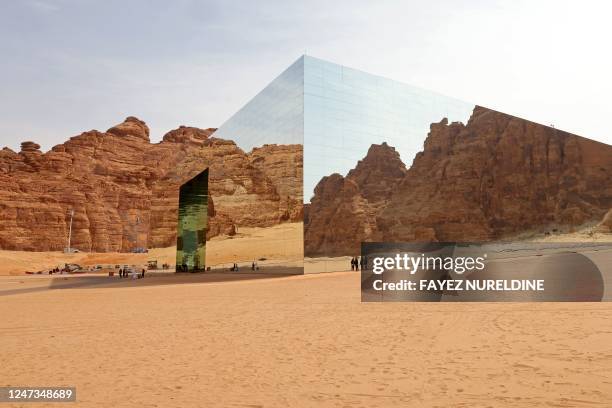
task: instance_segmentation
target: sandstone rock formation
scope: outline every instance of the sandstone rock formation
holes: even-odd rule
[[[43,154],[34,142],[24,142],[18,154],[7,148],[0,151],[0,248],[23,250],[60,250],[66,246],[70,209],[74,210],[72,246],[85,251],[128,251],[136,247],[157,247],[174,245],[177,219],[178,187],[204,168],[209,167],[210,218],[208,235],[233,234],[243,226],[270,226],[286,221],[301,221],[302,183],[302,146],[264,146],[265,151],[244,152],[233,142],[212,137],[214,130],[181,126],[165,135],[162,142],[153,145],[149,141],[149,130],[144,121],[129,116],[124,122],[103,132],[92,130],[73,137]],[[255,164],[257,160],[272,161],[274,169]]]
[[[409,172],[378,219],[386,240],[410,239],[415,226],[432,228],[439,241],[491,240],[555,226],[577,226],[590,221],[599,220],[612,205],[612,147],[555,129],[477,106],[467,124],[455,123],[449,125],[444,121],[432,125],[422,153],[418,154]]]
[[[35,153],[40,152],[40,145],[35,143],[31,141],[26,141],[21,143],[21,152],[31,152]]]
[[[405,176],[406,168],[395,149],[384,143],[380,145],[372,145],[364,159],[358,162],[356,168],[350,171],[346,177],[336,174],[325,177],[316,185],[313,199],[306,208],[305,223],[305,253],[310,256],[319,255],[342,255],[358,253],[360,241],[381,239],[382,235],[376,224],[376,218],[390,197],[393,189]]]
[[[338,174],[322,179],[317,187],[305,220],[306,255],[348,255],[358,253],[360,241],[484,241],[508,238],[527,232],[542,232],[554,228],[570,228],[601,219],[612,206],[612,147],[549,127],[477,106],[467,124],[442,122],[432,124],[422,152],[416,155],[412,167],[395,184],[388,183],[389,196],[375,208],[374,215],[365,211],[374,208],[361,203],[366,197],[379,196],[384,188],[373,183],[369,185],[349,175],[344,179]],[[323,229],[327,220],[337,219],[329,215],[336,211],[344,211],[334,227],[343,234]],[[355,226],[368,224],[367,228],[355,230]],[[396,164],[399,173],[404,168]],[[354,183],[347,187],[348,179]],[[369,161],[369,153],[363,161]]]
[[[276,187],[280,200],[279,204],[280,206],[279,210],[282,220],[296,221],[303,221],[303,201],[302,197],[303,183],[303,149],[298,145],[270,145],[266,144],[261,147],[253,149],[249,156],[250,164],[270,179]]]

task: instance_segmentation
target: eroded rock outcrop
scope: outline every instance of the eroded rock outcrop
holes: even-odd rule
[[[301,145],[270,145],[266,144],[261,147],[253,149],[249,156],[250,164],[255,168],[260,171],[272,181],[277,188],[279,199],[279,210],[282,220],[295,222],[303,220],[303,204],[302,200],[303,192],[303,150]]]
[[[211,137],[215,129],[201,129],[183,126],[167,133],[161,143],[149,143],[149,130],[144,121],[129,116],[125,121],[105,132],[92,130],[73,137],[43,154],[34,142],[24,142],[20,153],[7,149],[0,150],[0,248],[24,250],[59,250],[66,246],[70,209],[74,210],[72,246],[83,250],[104,251],[128,251],[136,247],[157,247],[174,245],[177,217],[178,187],[203,169],[209,167],[209,190],[214,208],[209,219],[209,237],[221,234],[233,234],[239,226],[271,226],[287,220],[295,220],[300,217],[287,217],[287,213],[294,213],[302,198],[301,170],[295,173],[295,177],[287,180],[268,174],[252,163],[254,156],[241,150],[234,142]],[[302,146],[266,146],[268,154],[282,167],[283,160],[291,168],[297,160],[301,163]],[[282,196],[287,194],[296,195],[291,202]]]
[[[377,220],[386,240],[411,239],[416,226],[434,229],[436,238],[441,241],[489,240],[512,237],[525,232],[541,232],[554,227],[575,227],[587,222],[599,220],[612,205],[612,146],[603,144],[565,132],[481,107],[476,107],[467,124],[442,122],[432,125],[423,152],[418,154],[406,176]]]
[[[344,179],[336,174],[321,180],[312,199],[305,227],[306,255],[349,255],[358,253],[359,243],[366,240],[405,241],[485,241],[513,237],[521,233],[544,232],[553,228],[572,228],[588,222],[599,221],[612,206],[612,146],[597,142],[485,108],[477,106],[467,124],[442,122],[432,124],[423,149],[415,158],[412,166],[403,176],[391,180],[385,185],[367,184],[366,179],[383,180],[372,173],[360,178],[349,177],[359,166]],[[345,239],[338,240],[335,232],[325,231],[324,226],[339,211],[343,216],[335,218],[340,225],[335,226]],[[362,199],[385,196],[385,190],[389,194],[376,206],[360,204]],[[354,226],[368,224],[368,229],[363,228],[353,235],[347,234]],[[395,163],[398,173],[404,168]],[[364,211],[375,209],[373,216]],[[349,178],[354,184],[347,185]]]
[[[364,159],[358,162],[357,166],[344,177],[339,174],[333,174],[322,179],[315,188],[314,196],[307,208],[307,213],[304,218],[305,226],[305,253],[310,256],[321,255],[342,255],[359,253],[360,241],[381,239],[382,235],[376,224],[376,218],[388,200],[394,188],[405,176],[406,168],[395,149],[384,143],[380,145],[372,145]]]
[[[201,129],[200,128],[184,126],[182,124],[178,129],[172,130],[167,133],[163,136],[163,141],[169,142],[182,143],[189,143],[201,146],[205,144],[209,137],[213,134],[216,129],[215,128]]]

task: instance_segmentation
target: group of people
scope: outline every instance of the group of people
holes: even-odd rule
[[[353,271],[366,270],[367,268],[367,257],[363,256],[359,257],[353,257],[351,260],[351,270]]]
[[[253,261],[251,265],[251,270],[254,271],[259,270],[259,266],[257,262]],[[237,263],[234,263],[230,269],[230,271],[235,272],[239,271],[239,267]]]
[[[122,278],[126,278],[129,276],[130,272],[127,268],[123,269],[120,268],[119,271],[119,277]],[[145,270],[144,267],[140,273],[139,273],[137,277],[140,278],[144,278],[145,274]],[[134,273],[136,273],[135,270]]]

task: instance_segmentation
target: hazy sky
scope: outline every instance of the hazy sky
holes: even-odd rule
[[[167,131],[182,125],[217,127],[300,55],[305,53],[479,104],[612,144],[612,67],[610,9],[606,2],[520,1],[241,1],[178,1],[0,0],[0,144],[18,150],[21,141],[32,140],[41,144],[45,150],[87,129],[104,130],[133,114],[149,124],[154,142]]]

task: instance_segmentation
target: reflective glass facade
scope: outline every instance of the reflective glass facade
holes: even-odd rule
[[[315,187],[323,177],[336,173],[346,176],[366,154],[372,145],[386,143],[396,149],[405,165],[409,168],[416,154],[421,151],[431,124],[446,118],[451,122],[456,121],[466,122],[474,109],[474,105],[367,73],[308,56],[302,56],[268,85],[217,130],[214,137],[233,140],[245,151],[266,144],[303,144],[303,193],[301,199],[306,203],[310,202]],[[303,246],[304,236],[288,234],[277,241],[279,249],[298,239]]]
[[[298,144],[303,146],[302,156],[291,163],[303,177],[303,194],[295,189],[285,189],[299,177],[281,167],[269,151],[258,158],[266,176],[276,177],[276,188],[279,195],[291,190],[294,198],[300,195],[304,203],[305,227],[303,236],[286,235],[273,242],[280,247],[299,239],[306,250],[306,270],[318,271],[347,270],[347,264],[337,258],[345,256],[349,259],[357,254],[359,242],[370,242],[387,237],[400,240],[421,239],[436,240],[437,235],[457,228],[459,232],[467,220],[449,222],[442,219],[443,226],[431,224],[441,215],[452,212],[452,208],[432,209],[428,217],[409,219],[432,206],[420,197],[405,199],[410,191],[394,196],[399,186],[407,186],[407,176],[417,154],[424,150],[424,143],[430,133],[433,146],[437,137],[444,139],[438,132],[467,128],[475,116],[486,122],[491,114],[483,107],[312,57],[302,56],[220,127],[214,136],[234,140],[244,151],[265,144]],[[466,208],[478,202],[478,198],[458,194],[467,201]],[[468,158],[454,169],[456,174],[467,167]],[[493,134],[485,127],[479,137],[484,138]],[[389,162],[391,166],[377,166],[381,161]],[[314,197],[315,187],[326,177]],[[432,193],[424,189],[423,197]],[[385,194],[377,201],[377,193]],[[445,174],[445,168],[438,174]],[[301,214],[291,220],[298,220]]]
[[[322,179],[336,173],[345,176],[365,157],[371,146],[385,143],[397,151],[403,164],[409,169],[417,153],[422,150],[432,123],[438,123],[445,118],[450,122],[468,122],[475,105],[415,87],[315,58],[304,56],[304,202],[309,203],[314,194],[314,189]],[[348,261],[326,260],[325,254],[355,255],[358,251],[342,250],[344,243],[372,240],[371,231],[376,230],[376,213],[373,206],[362,202],[352,209],[352,201],[359,198],[351,197],[349,201],[328,200],[334,208],[317,205],[310,208],[305,233],[305,254],[308,259],[305,265],[307,271],[322,271],[347,270]],[[363,211],[370,211],[365,218],[360,218]],[[334,223],[337,218],[351,221]],[[328,189],[333,184],[325,184]]]
[[[214,136],[234,140],[242,149],[247,150],[268,143],[304,145],[304,201],[309,202],[316,185],[322,177],[335,173],[345,174],[363,158],[371,144],[386,142],[398,151],[403,161],[409,166],[417,152],[421,150],[430,124],[447,117],[450,122],[457,121],[466,122],[475,105],[429,91],[309,56],[302,56],[260,92],[218,129]]]
[[[177,271],[190,272],[205,270],[206,261],[206,239],[208,204],[208,168],[184,184],[180,187],[178,213],[177,242],[177,248],[176,259]]]
[[[233,115],[214,132],[214,137],[234,141],[243,151],[253,154],[252,166],[262,171],[263,177],[269,178],[268,182],[261,180],[262,196],[269,200],[272,195],[277,194],[279,199],[279,207],[286,210],[285,219],[281,220],[269,233],[261,231],[257,245],[263,248],[244,251],[236,251],[234,259],[241,269],[248,263],[247,270],[252,268],[252,261],[266,273],[303,273],[303,225],[300,207],[303,201],[302,187],[303,183],[302,158],[302,147],[304,140],[304,61],[302,57],[292,64]],[[294,162],[282,161],[283,154],[259,157],[255,150],[263,145],[279,144],[277,151],[282,151],[282,145],[292,152],[299,151]],[[211,241],[208,246],[209,258],[213,259],[218,252],[217,241]],[[211,177],[215,180],[224,177],[224,169],[212,168]],[[212,199],[216,205],[223,206],[226,202],[213,195]],[[246,253],[256,251],[257,255],[253,258],[246,258]],[[268,204],[260,206],[259,211],[266,211]],[[239,235],[244,230],[242,225],[237,225]],[[269,191],[272,184],[275,191]],[[264,247],[268,254],[262,253]]]
[[[323,177],[335,173],[346,175],[366,154],[371,145],[386,142],[398,151],[403,162],[409,167],[414,157],[422,148],[431,123],[435,123],[446,117],[450,122],[457,121],[466,122],[475,105],[374,75],[308,56],[304,56],[304,201],[309,202],[316,185]]]
[[[232,140],[236,142],[243,150],[247,151],[264,144],[303,144],[304,138],[304,58],[301,57],[275,79],[221,126],[215,133],[215,137]]]
[[[245,151],[264,144],[304,144],[304,201],[309,202],[316,185],[322,177],[335,173],[345,175],[366,153],[371,144],[386,142],[395,148],[408,167],[416,153],[421,150],[431,123],[438,122],[445,117],[450,121],[466,121],[474,108],[472,104],[309,56],[302,56],[297,60],[220,127],[215,133],[216,137],[233,140]]]

